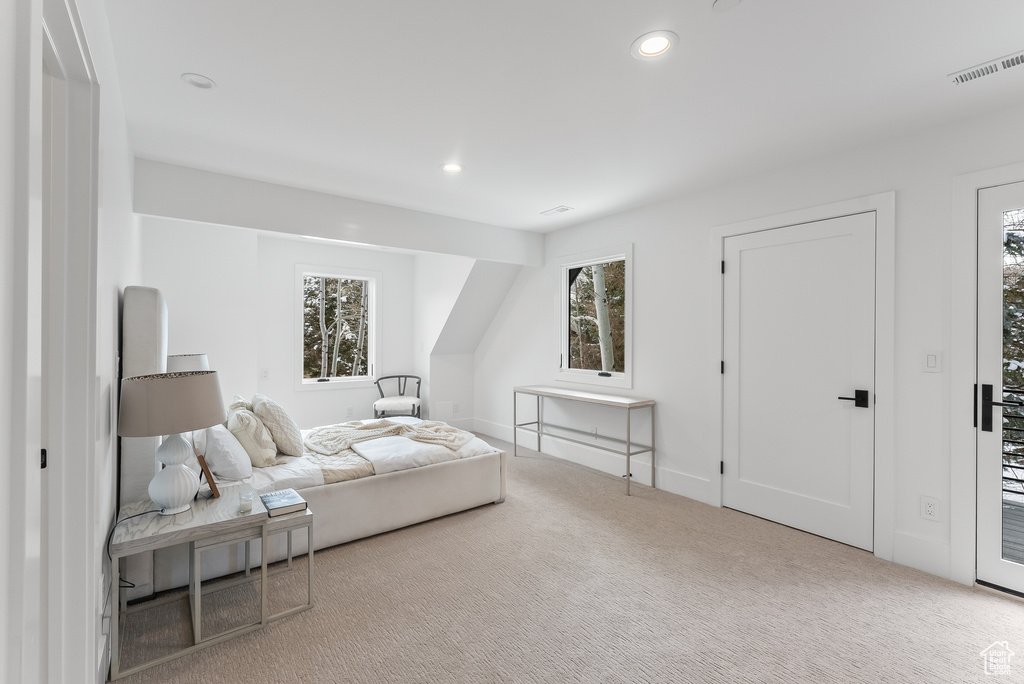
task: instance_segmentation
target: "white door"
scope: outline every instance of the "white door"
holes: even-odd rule
[[[869,212],[725,238],[724,277],[723,505],[868,550],[873,549],[873,502],[875,213]]]
[[[977,577],[979,581],[1020,592],[1024,591],[1024,405],[1024,344],[1024,183],[1014,183],[978,191],[978,405],[977,456],[978,462]]]

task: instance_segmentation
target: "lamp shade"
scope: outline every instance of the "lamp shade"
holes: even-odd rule
[[[176,434],[208,427],[225,421],[226,415],[221,396],[217,371],[200,371],[168,373],[122,378],[118,429],[118,434],[127,437],[144,437]]]
[[[171,373],[191,371],[206,371],[210,370],[208,358],[206,354],[183,354],[179,355],[168,355],[167,362],[166,372]]]

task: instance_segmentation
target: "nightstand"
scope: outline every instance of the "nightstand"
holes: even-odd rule
[[[111,651],[110,680],[114,680],[223,641],[264,627],[268,622],[312,607],[313,560],[312,537],[312,510],[307,510],[275,518],[269,517],[258,496],[254,496],[251,511],[243,513],[238,510],[238,498],[229,494],[220,498],[195,501],[189,510],[175,515],[164,516],[156,512],[157,506],[148,500],[122,506],[110,545],[112,564],[111,594],[117,605],[111,612]],[[178,544],[189,544],[189,606],[192,624],[192,645],[127,669],[121,669],[121,633],[128,604],[120,589],[121,562],[125,557]],[[223,581],[228,586],[245,582],[259,582],[259,617],[253,622],[212,635],[202,635],[203,588],[201,577],[202,552],[232,544],[246,544],[246,568],[244,577]],[[292,566],[291,533],[304,527],[308,536],[308,587],[306,603],[271,616],[267,614],[267,554],[269,536],[281,533],[288,533],[287,570]],[[261,540],[260,577],[249,577],[249,542]],[[154,511],[137,517],[130,517],[150,510]]]

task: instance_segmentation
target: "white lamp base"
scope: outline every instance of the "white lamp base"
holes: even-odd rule
[[[154,503],[161,506],[161,515],[172,515],[189,510],[193,499],[200,485],[197,475],[185,463],[192,454],[192,446],[179,434],[167,437],[157,450],[156,458],[167,466],[159,471],[150,482],[148,489],[149,496]]]

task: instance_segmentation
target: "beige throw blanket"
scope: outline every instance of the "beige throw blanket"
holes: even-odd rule
[[[304,445],[307,451],[326,456],[338,456],[355,444],[361,442],[388,436],[401,436],[416,441],[440,445],[456,451],[473,439],[472,434],[442,422],[426,421],[413,425],[383,420],[364,424],[358,421],[315,428],[305,436]]]

